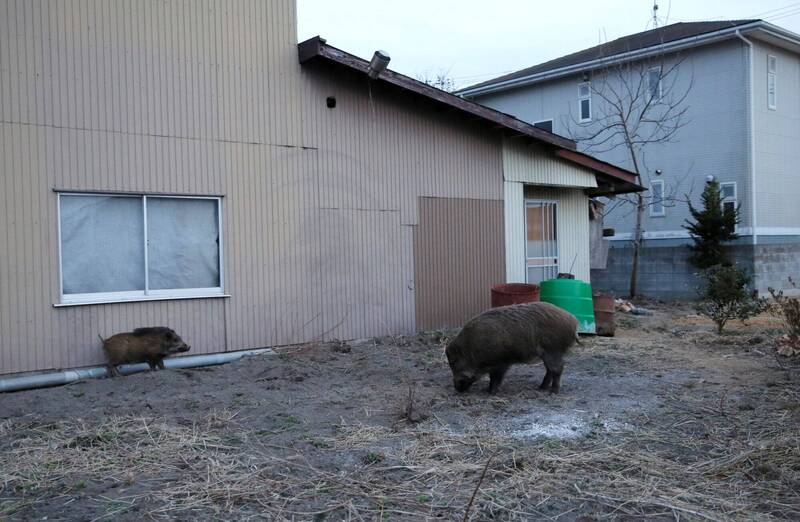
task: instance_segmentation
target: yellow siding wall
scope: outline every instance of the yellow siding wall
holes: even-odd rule
[[[0,311],[0,373],[91,365],[103,361],[97,337],[146,325],[171,325],[186,338],[195,354],[339,338],[352,338],[415,330],[413,240],[420,196],[503,200],[502,150],[499,137],[476,124],[385,92],[375,83],[371,91],[365,79],[327,73],[314,66],[301,69],[297,61],[295,0],[110,1],[106,0],[32,1],[0,0]],[[52,189],[112,190],[223,195],[223,238],[226,299],[198,299],[53,308],[59,297],[56,196]],[[337,109],[326,109],[325,96],[337,95]]]
[[[506,276],[506,283],[526,283],[525,220],[524,183],[505,181],[504,186],[504,209]]]
[[[521,139],[505,139],[503,146],[504,179],[508,181],[551,186],[592,188],[597,187],[596,178],[590,170],[582,168],[556,157],[543,146],[526,144]]]

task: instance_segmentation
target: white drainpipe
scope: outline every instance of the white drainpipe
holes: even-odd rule
[[[34,375],[25,375],[17,377],[0,378],[0,392],[8,392],[62,385],[80,380],[92,378],[101,378],[107,376],[107,367],[100,367],[84,368]],[[164,360],[165,367],[171,369],[188,368],[223,364],[235,361],[243,357],[275,353],[271,348],[260,349],[204,355],[187,356]],[[128,364],[119,366],[120,373],[127,375],[149,370],[149,365],[142,363],[140,364]]]
[[[751,185],[750,189],[751,203],[751,224],[752,244],[757,245],[756,200],[756,163],[755,140],[755,120],[754,97],[754,46],[752,42],[743,36],[738,29],[734,34],[748,46],[749,52],[749,87],[748,91],[749,105],[750,155]]]

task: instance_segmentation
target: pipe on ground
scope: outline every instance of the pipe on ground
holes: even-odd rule
[[[90,378],[102,378],[107,376],[107,366],[83,368],[33,375],[27,375],[16,377],[0,378],[0,393],[63,385]],[[275,354],[271,348],[202,355],[187,356],[164,360],[165,369],[180,369],[224,364],[235,361],[243,357],[268,354]],[[120,365],[118,368],[121,374],[128,375],[149,370],[149,366],[145,363]]]

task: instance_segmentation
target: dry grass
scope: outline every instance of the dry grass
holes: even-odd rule
[[[170,518],[174,516],[240,518],[256,515],[276,520],[323,518],[363,520],[388,517],[418,520],[437,517],[460,520],[484,470],[470,518],[512,520],[569,518],[569,513],[592,511],[596,516],[617,518],[668,515],[677,519],[738,520],[800,518],[800,439],[797,410],[800,398],[795,387],[772,387],[767,399],[787,406],[782,412],[727,411],[723,396],[718,403],[695,401],[689,396],[673,396],[670,406],[676,413],[657,422],[642,418],[635,432],[562,441],[557,440],[519,441],[479,428],[466,433],[453,433],[434,419],[402,430],[364,425],[340,425],[335,435],[320,440],[316,452],[326,453],[325,465],[315,464],[312,450],[271,446],[268,437],[240,428],[235,411],[215,410],[193,425],[182,426],[147,417],[114,417],[93,426],[77,420],[52,424],[1,423],[0,436],[14,442],[0,456],[0,518],[10,516],[42,497],[61,496],[66,503],[89,483],[111,483],[120,493],[96,496],[105,506],[100,518],[112,518],[137,507],[143,517]],[[331,455],[362,456],[360,460],[331,467]]]

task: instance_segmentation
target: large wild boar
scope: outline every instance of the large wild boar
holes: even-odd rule
[[[481,313],[470,320],[446,349],[447,358],[453,374],[454,387],[459,393],[468,390],[472,384],[484,374],[490,375],[489,394],[497,391],[508,368],[513,364],[529,363],[541,358],[547,371],[539,389],[549,389],[553,394],[558,392],[564,364],[563,358],[568,349],[577,339],[578,320],[569,313],[549,303],[537,302],[495,308]]]
[[[158,369],[164,369],[163,358],[173,354],[189,351],[190,347],[182,340],[180,336],[171,329],[166,327],[136,328],[133,332],[118,333],[107,339],[101,339],[106,357],[110,376],[120,375],[116,365],[127,363],[134,363],[147,362],[152,370]]]

